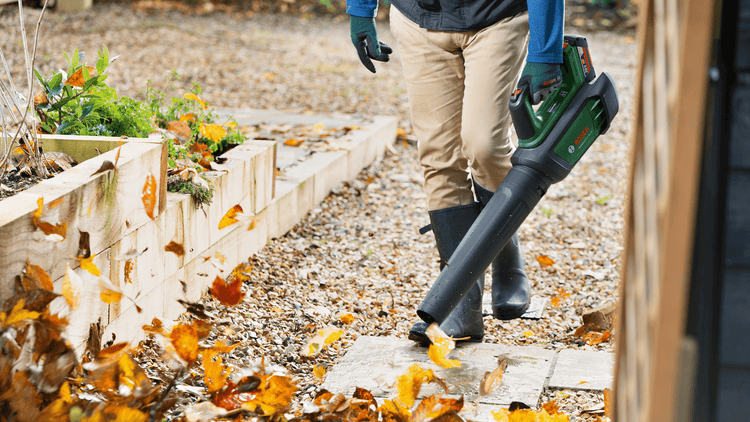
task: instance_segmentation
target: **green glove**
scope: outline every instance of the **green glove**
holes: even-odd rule
[[[562,74],[560,64],[536,63],[527,62],[523,70],[519,87],[524,80],[528,81],[533,105],[538,104],[546,99],[549,95],[562,81]]]
[[[365,67],[373,73],[377,72],[371,60],[372,59],[384,62],[389,61],[389,56],[393,51],[389,46],[382,42],[378,41],[376,28],[374,19],[355,16],[350,16],[350,29],[352,41],[356,48],[360,60]]]

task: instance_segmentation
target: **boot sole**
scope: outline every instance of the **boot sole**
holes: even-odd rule
[[[410,330],[409,332],[408,339],[418,343],[418,345],[423,347],[427,347],[432,344],[428,337],[423,333]],[[469,336],[469,338],[464,340],[459,340],[455,343],[470,342],[482,342],[483,338],[483,334],[482,336]]]
[[[525,314],[529,307],[530,303],[530,296],[529,299],[523,308],[518,309],[509,311],[508,310],[502,311],[497,308],[493,306],[493,315],[495,319],[502,320],[511,320],[516,319],[520,317]]]

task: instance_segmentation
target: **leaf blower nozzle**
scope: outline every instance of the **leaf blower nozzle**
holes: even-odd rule
[[[606,133],[619,108],[617,94],[613,80],[606,72],[596,77],[585,37],[565,36],[563,49],[562,82],[536,110],[532,106],[528,82],[522,80],[511,96],[510,103],[511,116],[519,138],[519,147],[510,160],[513,167],[464,237],[417,310],[418,316],[427,323],[442,323],[469,291],[477,278],[483,274],[545,194],[551,185],[564,179],[600,134]]]

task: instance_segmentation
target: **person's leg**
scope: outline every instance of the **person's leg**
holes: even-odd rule
[[[447,262],[455,249],[479,213],[479,204],[474,201],[468,169],[468,161],[461,151],[461,125],[463,102],[464,63],[460,48],[456,45],[457,33],[430,31],[421,28],[392,7],[391,12],[391,31],[395,35],[400,52],[409,99],[413,126],[419,140],[418,149],[420,163],[423,166],[430,221],[441,261]],[[484,278],[483,274],[476,284],[440,326],[447,335],[479,342],[483,337],[483,321],[481,307]],[[425,333],[427,325],[420,321],[409,331],[409,338],[422,344],[430,342]]]
[[[511,119],[509,113],[509,97],[516,85],[526,54],[528,38],[528,15],[524,13],[491,26],[466,39],[464,50],[466,73],[462,137],[464,144],[463,150],[469,159],[476,195],[483,207],[511,169],[510,159],[515,149],[510,136]],[[501,319],[513,319],[521,316],[526,310],[530,301],[530,291],[519,243],[516,234],[492,262],[492,305],[494,317]]]
[[[409,100],[413,127],[418,139],[419,160],[424,172],[424,187],[428,200],[428,210],[435,210],[473,203],[467,160],[461,150],[461,128],[464,88],[464,61],[460,49],[456,44],[455,33],[425,30],[399,12],[395,7],[391,7],[391,30],[398,43]]]

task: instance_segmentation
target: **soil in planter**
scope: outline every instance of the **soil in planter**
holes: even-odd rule
[[[44,180],[45,178],[34,175],[21,174],[18,170],[14,170],[6,173],[6,174],[0,181],[0,200],[13,196],[25,190],[34,186]]]

